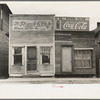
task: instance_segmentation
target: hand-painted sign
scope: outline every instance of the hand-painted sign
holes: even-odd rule
[[[56,25],[55,23],[56,27],[56,30],[61,30],[74,31],[89,31],[89,18],[85,17],[86,18],[76,17],[56,17]]]
[[[46,31],[51,30],[52,26],[52,21],[50,20],[13,20],[12,25],[13,23],[12,27],[13,25],[12,30],[17,31]]]

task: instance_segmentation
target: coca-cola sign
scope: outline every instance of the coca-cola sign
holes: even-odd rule
[[[75,17],[71,17],[73,18],[67,17],[69,18],[65,17],[67,18],[63,17],[65,18],[61,17],[63,18],[60,17],[58,18],[56,18],[56,24],[58,28],[55,29],[61,30],[74,31],[89,31],[89,18],[85,18],[77,17],[79,18]]]

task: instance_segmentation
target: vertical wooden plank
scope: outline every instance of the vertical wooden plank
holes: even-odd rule
[[[65,72],[72,72],[72,69],[71,58],[72,60],[71,55],[71,47],[63,47],[62,50],[62,71]]]
[[[22,65],[24,65],[25,61],[25,48],[23,46],[22,51]]]
[[[50,64],[53,65],[53,48],[51,46],[50,58]]]
[[[23,50],[25,50],[24,54],[25,56],[24,55],[25,61],[25,70],[24,74],[28,73],[27,72],[27,46],[25,44],[25,49]]]
[[[42,65],[42,53],[43,49],[40,45],[40,65]]]
[[[13,66],[14,64],[14,47],[12,47],[12,62],[11,62]]]

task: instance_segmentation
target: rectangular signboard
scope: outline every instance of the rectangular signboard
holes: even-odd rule
[[[52,26],[52,21],[50,20],[13,20],[12,25],[12,30],[15,31],[46,31],[51,30]]]
[[[82,18],[84,17],[56,17],[55,20],[56,20],[55,23],[55,29],[58,30],[72,31],[89,31],[89,18],[87,17]]]

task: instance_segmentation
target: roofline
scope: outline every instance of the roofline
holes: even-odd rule
[[[38,16],[36,15],[45,16],[55,16],[55,14],[10,14],[10,16],[20,16],[18,15],[25,16],[31,16],[29,15]]]
[[[9,12],[9,14],[14,14],[12,12],[6,3],[2,4],[0,4],[0,5],[4,7],[5,6],[6,6]]]
[[[67,16],[57,16],[55,17],[64,18],[68,18],[66,17],[71,18],[89,18],[90,20],[90,17],[83,17],[85,16],[81,17],[77,17]]]

